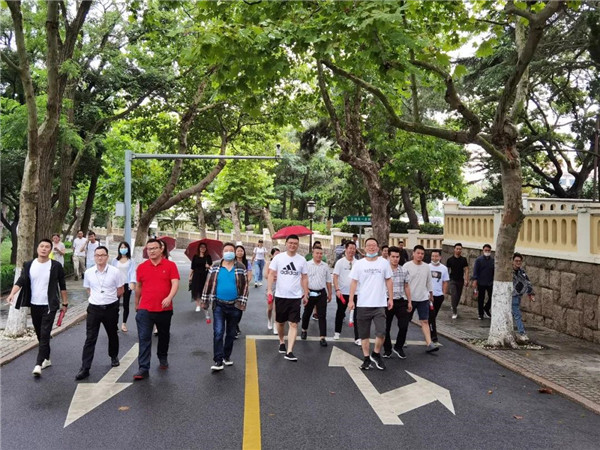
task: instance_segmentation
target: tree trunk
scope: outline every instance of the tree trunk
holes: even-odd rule
[[[292,220],[294,219],[294,191],[290,192],[288,216],[289,219]]]
[[[60,232],[60,229],[52,229],[52,202],[54,171],[58,133],[58,125],[52,134],[43,139],[40,135],[40,140],[39,144],[40,148],[40,189],[39,193],[37,230],[36,235],[38,240],[42,238],[49,238],[53,232]]]
[[[275,233],[270,210],[268,205],[262,208],[262,215],[266,225],[269,230],[271,241],[272,244],[272,237]]]
[[[197,219],[197,223],[201,239],[206,239],[206,225],[205,214],[204,209],[202,205],[202,199],[200,195],[196,196]]]
[[[423,218],[423,222],[428,223],[430,222],[429,215],[427,207],[427,198],[425,193],[421,192],[419,195],[420,204],[421,208],[421,213]]]
[[[409,229],[419,229],[418,217],[415,210],[414,205],[410,197],[410,193],[408,188],[401,187],[401,195],[405,210],[409,220]]]
[[[235,201],[230,203],[231,218],[233,225],[234,241],[242,241],[241,234],[241,230],[239,212],[238,204]]]
[[[92,175],[90,181],[90,185],[88,189],[88,193],[86,199],[80,227],[84,232],[85,235],[91,227],[91,219],[94,199],[97,188],[98,179],[99,177],[98,170],[95,170]]]
[[[281,215],[282,219],[286,219],[287,213],[287,193],[288,192],[284,191],[282,197],[282,211]]]

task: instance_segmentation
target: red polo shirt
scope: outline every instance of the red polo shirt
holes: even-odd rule
[[[152,312],[159,312],[173,310],[172,304],[167,308],[163,308],[161,304],[164,299],[169,295],[171,288],[171,280],[175,279],[179,280],[180,278],[176,264],[168,259],[162,258],[156,266],[149,260],[145,261],[137,267],[137,281],[142,283],[142,289],[140,303],[137,309],[143,309]]]

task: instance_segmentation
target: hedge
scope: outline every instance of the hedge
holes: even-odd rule
[[[419,225],[420,234],[443,234],[444,230],[442,225],[431,223],[424,223]],[[397,219],[392,219],[390,222],[390,233],[395,233],[404,234],[408,233],[409,225],[408,223]],[[349,225],[345,222],[334,224],[334,228],[340,228],[342,232],[359,234],[359,226]]]
[[[3,264],[0,270],[0,291],[4,293],[9,292],[12,287],[14,283],[15,269],[16,266],[11,264]],[[72,257],[72,253],[66,253],[64,256],[65,262],[64,267],[65,275],[68,276],[72,275],[74,272]]]

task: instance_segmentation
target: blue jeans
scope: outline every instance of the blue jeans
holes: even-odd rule
[[[147,310],[139,309],[136,315],[136,322],[138,331],[139,345],[139,351],[138,360],[139,370],[147,372],[150,368],[152,339],[153,326],[156,325],[158,333],[157,354],[158,358],[161,363],[167,363],[168,352],[170,337],[170,327],[173,311],[151,312]]]
[[[223,361],[223,359],[230,359],[236,334],[236,328],[243,312],[236,308],[235,304],[227,304],[221,303],[215,300],[216,304],[213,313],[213,320],[214,340],[213,344],[214,356],[214,361],[218,363]]]
[[[265,260],[257,260],[259,259],[255,260],[255,264],[257,267],[253,274],[254,281],[255,283],[260,282],[262,282],[263,278],[263,269],[265,265]]]
[[[525,329],[522,321],[522,317],[520,309],[521,297],[517,295],[512,297],[512,314],[519,333],[521,334],[525,334]]]

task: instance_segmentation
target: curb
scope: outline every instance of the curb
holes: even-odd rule
[[[553,391],[566,398],[577,403],[596,414],[600,415],[600,405],[595,403],[588,399],[562,386],[536,375],[524,368],[516,365],[486,350],[480,348],[470,343],[442,331],[438,330],[438,334],[443,336],[451,341],[456,343],[473,351],[490,359],[500,365],[518,374],[523,376],[544,387],[552,389]]]
[[[6,356],[0,360],[0,367],[12,361],[30,350],[35,348],[39,345],[37,341],[36,342],[32,342],[14,351]],[[74,317],[67,323],[60,327],[54,327],[51,332],[51,336],[53,337],[80,323],[82,321],[86,319],[87,315],[87,311],[83,311],[78,315]]]

